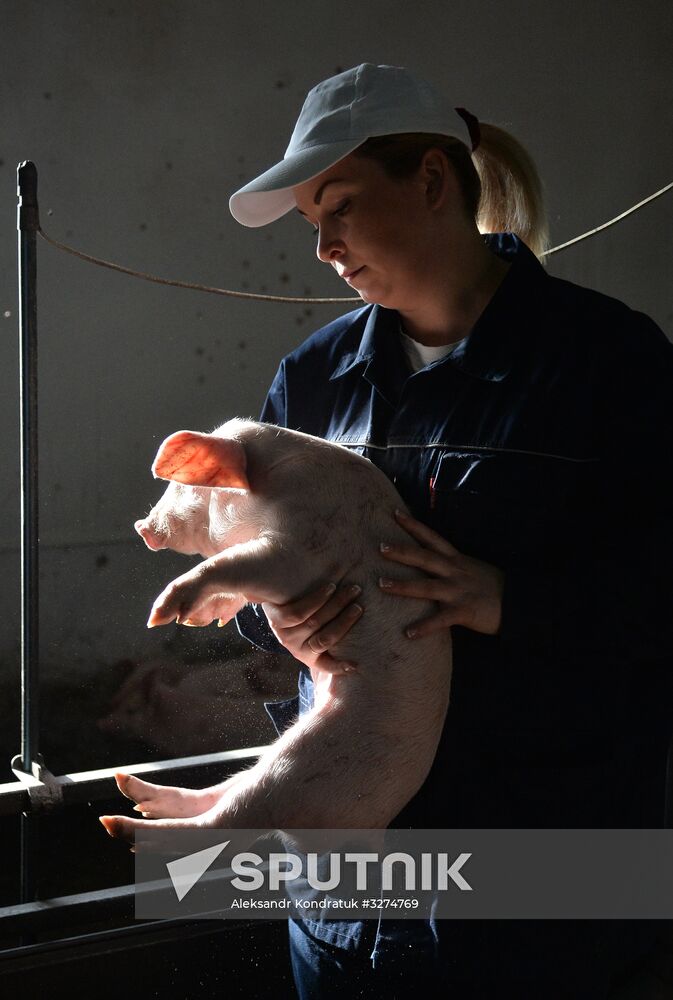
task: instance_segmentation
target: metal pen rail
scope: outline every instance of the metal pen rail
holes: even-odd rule
[[[221,781],[232,768],[253,764],[266,747],[252,747],[159,761],[139,763],[66,774],[51,779],[57,790],[58,805],[62,807],[78,803],[105,800],[118,794],[114,776],[117,771],[165,784],[190,782],[197,775],[199,780]],[[41,780],[25,774],[21,780],[0,784],[0,816],[16,815],[21,812],[28,814],[25,818],[45,812],[44,798],[39,795]]]

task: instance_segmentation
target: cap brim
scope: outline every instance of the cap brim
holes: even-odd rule
[[[309,180],[328,169],[359,146],[365,140],[357,139],[326,145],[314,146],[300,151],[283,160],[237,191],[230,197],[229,208],[235,220],[247,227],[260,227],[276,220],[297,206],[292,188]]]

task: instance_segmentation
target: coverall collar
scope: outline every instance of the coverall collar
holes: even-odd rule
[[[509,374],[518,349],[519,339],[516,335],[530,321],[536,310],[536,298],[542,294],[548,276],[539,261],[518,237],[508,232],[484,236],[489,248],[512,265],[467,337],[455,350],[434,364],[450,364],[469,375],[487,381],[501,381]],[[400,364],[397,354],[390,349],[391,339],[398,346],[399,314],[375,304],[370,306],[359,349],[342,356],[337,362],[329,380],[338,378],[359,364],[367,364],[366,377],[376,385],[389,381],[388,365],[392,356],[396,358],[395,368]],[[510,335],[502,337],[503,321]]]

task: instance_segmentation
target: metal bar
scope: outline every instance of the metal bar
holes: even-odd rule
[[[38,549],[39,527],[38,494],[37,348],[36,236],[39,225],[37,194],[37,169],[30,160],[18,165],[17,178],[19,200],[17,216],[18,240],[20,372],[21,450],[21,554],[22,645],[21,656],[22,696],[21,733],[21,769],[29,774],[38,752],[39,728],[39,571]]]
[[[118,792],[114,778],[116,771],[139,776],[146,780],[167,784],[181,783],[190,780],[209,782],[223,780],[223,774],[255,761],[267,747],[254,747],[160,761],[132,764],[62,775],[54,779],[62,791],[63,805],[114,798]],[[0,784],[0,816],[11,815],[30,810],[32,805],[27,782],[38,780],[34,778]]]
[[[108,918],[132,921],[134,917],[134,884],[107,889],[98,890],[45,900],[39,900],[0,908],[0,935],[5,937],[15,934],[20,934],[28,930],[38,934],[58,926],[71,926],[77,923],[94,923]]]
[[[22,903],[28,903],[36,899],[38,894],[39,835],[36,818],[22,813],[20,820],[20,883],[19,890]],[[22,938],[22,945],[32,944],[35,940],[33,928],[27,927]]]
[[[665,790],[664,803],[664,828],[669,829],[673,829],[673,740],[672,738],[668,751],[666,766]]]
[[[60,929],[112,919],[135,923],[135,912],[137,897],[141,895],[153,896],[169,889],[171,884],[169,879],[163,879],[155,882],[124,885],[14,905],[0,907],[0,937],[7,937],[22,933],[29,929],[35,934],[47,933],[55,928]],[[194,917],[157,922],[161,924],[180,924],[193,921]],[[221,920],[220,912],[216,909],[212,918],[205,916],[198,920]]]
[[[49,966],[57,963],[59,954],[72,952],[77,959],[149,946],[175,940],[181,941],[217,934],[222,934],[247,928],[253,933],[256,927],[268,926],[264,920],[218,920],[219,927],[215,927],[215,921],[200,920],[196,923],[176,919],[146,922],[135,922],[131,925],[77,935],[27,946],[1,950],[2,967],[0,977],[8,972],[17,972],[24,968],[29,973],[41,966]]]

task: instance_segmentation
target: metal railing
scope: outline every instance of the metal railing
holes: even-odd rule
[[[200,781],[214,773],[215,780],[221,780],[223,771],[256,758],[263,748],[252,748],[54,776],[39,752],[40,663],[39,658],[39,541],[37,275],[37,234],[40,230],[37,188],[38,180],[37,169],[32,161],[23,161],[17,168],[18,209],[17,214],[18,248],[21,512],[21,750],[10,762],[17,781],[0,784],[0,816],[21,814],[21,905],[35,916],[44,904],[36,902],[34,817],[63,808],[73,803],[112,798],[116,792],[114,775],[117,770],[165,782],[183,783],[187,774],[198,774]],[[0,914],[9,915],[6,907]]]
[[[18,781],[0,784],[0,817],[21,814],[21,862],[20,903],[0,908],[0,941],[19,937],[21,944],[0,950],[0,959],[51,953],[60,946],[74,947],[75,940],[86,943],[105,942],[106,950],[114,939],[122,948],[131,936],[148,934],[147,923],[134,921],[135,885],[126,885],[43,900],[36,899],[37,873],[40,853],[35,850],[36,836],[35,824],[40,816],[58,811],[79,803],[111,799],[117,791],[114,775],[118,771],[167,784],[187,784],[194,781],[209,783],[220,781],[230,772],[256,760],[265,747],[255,747],[166,760],[79,772],[58,776],[48,775],[48,788],[43,787],[43,779],[16,770]],[[105,920],[122,925],[99,932],[35,943],[36,935],[61,930],[67,935],[69,928],[89,925]],[[160,921],[164,937],[185,926],[183,921]]]
[[[24,813],[28,816],[51,811],[71,804],[112,798],[117,792],[114,776],[116,772],[140,776],[147,780],[159,779],[159,783],[184,782],[188,776],[196,776],[200,779],[211,777],[215,780],[222,780],[222,774],[235,765],[240,765],[255,761],[266,747],[253,747],[165,760],[124,765],[55,776],[46,770],[40,778],[14,768],[18,780],[0,784],[0,817]]]

